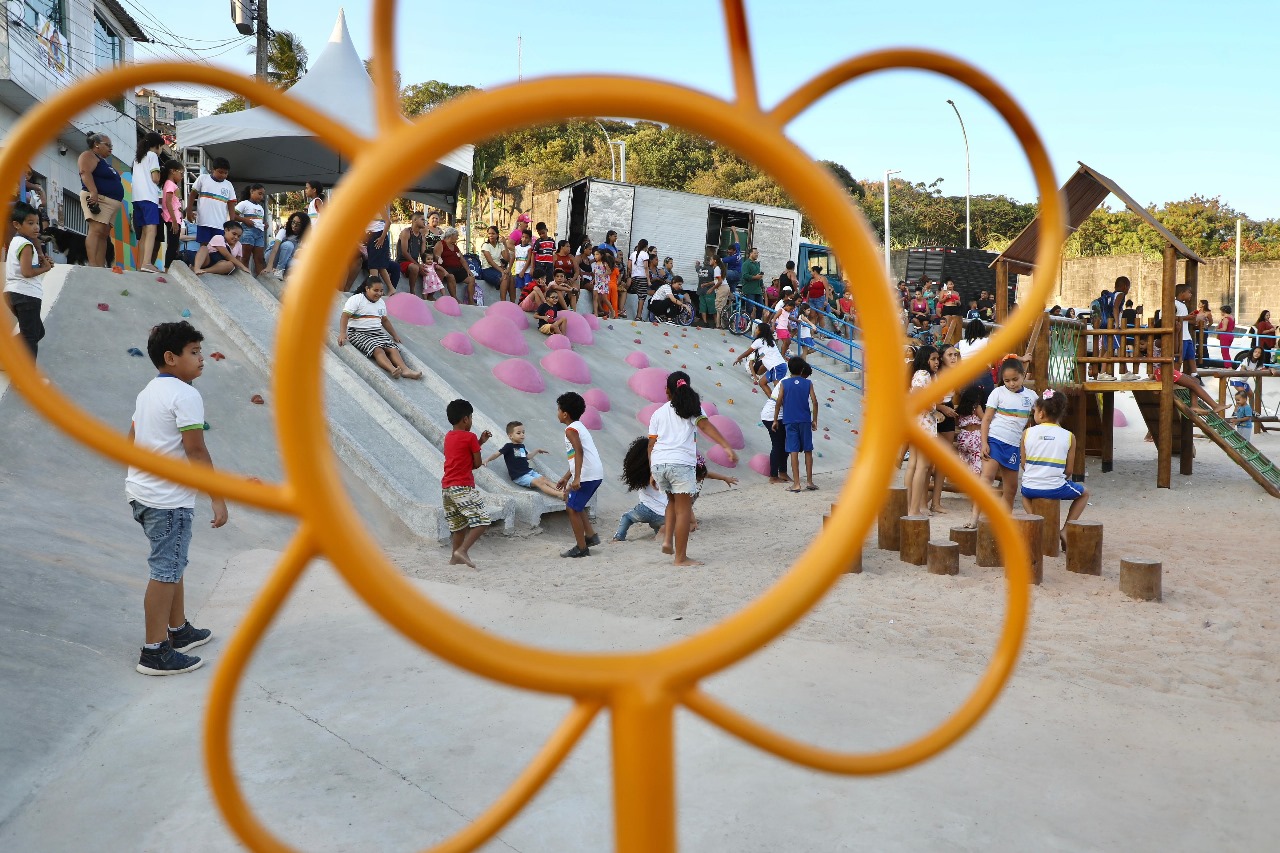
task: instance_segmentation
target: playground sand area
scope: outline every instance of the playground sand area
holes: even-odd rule
[[[1174,475],[1172,490],[1155,489],[1154,446],[1143,441],[1144,427],[1131,395],[1119,394],[1116,407],[1129,421],[1116,431],[1114,472],[1101,474],[1091,459],[1087,484],[1093,493],[1082,520],[1105,523],[1102,577],[1066,572],[1064,557],[1045,557],[1045,582],[1034,590],[1031,626],[1015,677],[1031,674],[1097,686],[1103,684],[1220,701],[1260,720],[1280,721],[1280,641],[1280,587],[1267,548],[1280,506],[1197,432],[1195,475]],[[602,511],[596,527],[603,541],[587,560],[562,560],[558,551],[573,544],[567,526],[527,540],[487,536],[473,551],[478,570],[447,565],[447,550],[429,545],[402,549],[393,555],[413,577],[596,609],[621,616],[677,620],[688,634],[731,614],[766,590],[817,536],[822,516],[843,486],[841,475],[817,476],[821,490],[789,495],[781,484],[733,488],[710,482],[696,508],[703,527],[690,539],[689,554],[707,564],[695,569],[674,569],[647,525],[632,526],[627,543],[609,542],[622,506]],[[1002,624],[1006,592],[1002,569],[977,567],[973,557],[962,557],[959,576],[934,576],[875,547],[874,526],[864,550],[864,572],[845,575],[789,636],[950,663],[958,671],[977,676],[986,662]],[[1163,566],[1163,602],[1135,602],[1117,589],[1121,558],[1157,559]],[[944,493],[944,513],[931,518],[931,539],[947,539],[950,526],[965,522],[970,501],[960,494]],[[1255,445],[1273,458],[1280,455],[1280,432],[1257,436]]]

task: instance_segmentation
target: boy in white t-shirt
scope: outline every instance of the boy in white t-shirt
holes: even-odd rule
[[[211,640],[211,630],[194,628],[185,617],[183,579],[194,522],[196,489],[166,480],[143,469],[130,466],[124,487],[136,521],[142,526],[150,545],[150,577],[144,598],[145,641],[136,670],[147,675],[168,675],[191,671],[203,664],[200,658],[183,653]],[[202,336],[188,321],[158,324],[150,332],[147,348],[152,362],[161,371],[138,396],[128,439],[142,448],[212,468],[213,464],[204,440],[205,415],[202,397],[191,384],[203,371]],[[212,528],[222,527],[228,519],[225,500],[212,495]]]
[[[19,201],[13,205],[10,217],[15,234],[9,245],[5,263],[5,279],[4,292],[7,303],[18,324],[18,333],[28,345],[33,359],[37,356],[39,341],[44,337],[45,331],[41,316],[43,292],[43,274],[53,268],[53,262],[40,250],[38,241],[40,228],[38,212],[28,204]]]
[[[209,173],[200,175],[193,184],[188,199],[188,211],[196,211],[197,239],[201,246],[207,246],[212,239],[221,235],[226,221],[239,221],[240,217],[235,208],[237,198],[234,186],[227,180],[230,170],[230,163],[224,158],[218,157],[211,161]]]
[[[202,245],[197,252],[194,265],[194,271],[196,275],[212,274],[221,275],[231,274],[237,268],[249,273],[249,269],[243,261],[243,245],[239,242],[243,229],[239,222],[228,221],[223,224],[223,234],[211,238],[207,245]]]
[[[557,418],[565,426],[565,448],[571,466],[555,487],[566,492],[566,504],[575,538],[575,546],[562,553],[562,557],[574,558],[590,556],[589,548],[601,542],[587,513],[588,504],[601,484],[604,476],[602,463],[589,429],[580,421],[587,407],[584,398],[576,392],[567,392],[557,397]]]

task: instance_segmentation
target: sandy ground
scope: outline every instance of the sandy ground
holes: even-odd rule
[[[1105,522],[1103,574],[1100,579],[1066,572],[1063,558],[1045,558],[1045,582],[1034,594],[1034,616],[1020,672],[1220,700],[1259,719],[1280,720],[1280,609],[1273,563],[1257,546],[1259,531],[1275,530],[1280,506],[1207,440],[1197,434],[1196,474],[1190,478],[1174,473],[1173,489],[1155,489],[1155,447],[1142,441],[1144,429],[1132,397],[1121,395],[1116,408],[1126,414],[1129,426],[1116,429],[1116,470],[1104,476],[1092,459],[1087,483],[1093,494],[1083,519]],[[428,546],[397,553],[400,563],[416,577],[595,608],[620,615],[675,619],[697,626],[725,617],[768,588],[817,534],[817,522],[843,484],[836,475],[818,476],[822,490],[791,496],[779,485],[729,489],[715,482],[696,506],[705,526],[691,538],[690,554],[708,563],[697,570],[675,569],[659,552],[648,526],[632,527],[628,543],[604,543],[588,559],[562,560],[557,552],[572,542],[566,528],[524,540],[486,537],[472,551],[481,569],[472,571],[446,565],[444,550]],[[791,635],[979,666],[985,662],[1004,613],[1003,573],[977,567],[971,557],[962,557],[960,575],[942,579],[900,562],[895,553],[874,549],[874,530],[861,575],[847,575]],[[1119,561],[1134,555],[1163,561],[1163,603],[1136,603],[1118,591]],[[948,528],[966,518],[968,499],[948,493],[931,525],[934,537],[946,539]],[[1280,432],[1258,436],[1257,445],[1273,459],[1280,455]],[[598,528],[606,541],[619,513],[602,510]]]

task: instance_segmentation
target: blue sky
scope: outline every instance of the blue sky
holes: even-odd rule
[[[1255,218],[1280,218],[1280,91],[1276,74],[1280,5],[1268,0],[1234,0],[1216,5],[1175,0],[1079,0],[1071,4],[1027,2],[838,2],[834,0],[757,0],[747,3],[762,101],[771,105],[814,74],[852,54],[890,46],[918,46],[954,53],[994,75],[1023,104],[1046,141],[1061,183],[1081,160],[1116,180],[1142,203],[1160,203],[1197,194],[1216,197]],[[649,75],[727,96],[732,89],[718,0],[655,0],[630,6],[584,2],[511,3],[500,0],[486,4],[454,3],[446,15],[437,3],[401,2],[398,51],[405,83],[431,79],[485,86],[515,79],[517,35],[523,35],[523,76],[587,72]],[[954,99],[965,120],[970,142],[972,193],[1004,193],[1025,201],[1035,195],[1029,172],[1011,135],[986,103],[956,83],[916,72],[890,72],[861,81],[827,97],[788,127],[789,135],[815,158],[841,161],[856,177],[873,178],[894,167],[912,182],[943,178],[944,193],[964,194],[964,149],[958,123],[946,100]],[[155,20],[196,49],[235,36],[225,2],[182,3],[122,0],[144,27],[155,34]],[[324,47],[341,4],[330,0],[270,0],[271,26],[294,31],[314,57]],[[362,56],[370,52],[369,4],[345,4],[351,36]],[[253,61],[238,45],[212,60],[251,73]]]

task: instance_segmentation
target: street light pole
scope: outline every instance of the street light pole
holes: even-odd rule
[[[611,161],[611,179],[617,181],[617,166],[615,154],[613,147],[613,143],[609,136],[607,130],[601,122],[597,120],[596,123],[602,131],[606,139],[606,146],[609,150]]]
[[[892,274],[890,250],[890,214],[889,199],[890,185],[889,180],[891,175],[900,173],[901,170],[886,170],[884,174],[884,203],[883,207],[884,225],[884,255],[886,274],[892,281]]]
[[[966,130],[962,118],[956,105],[953,100],[948,99],[947,103],[951,105],[960,123],[965,146],[966,168],[966,237],[965,246],[967,250],[971,247],[970,199],[970,156]]]

